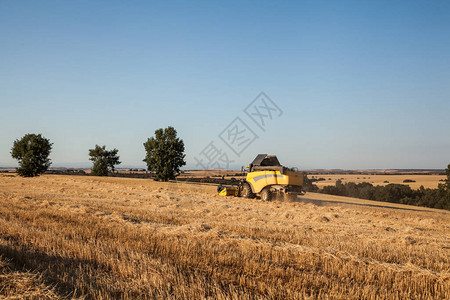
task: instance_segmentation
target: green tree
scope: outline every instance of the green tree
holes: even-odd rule
[[[306,172],[302,172],[303,176],[303,188],[304,188],[306,192],[316,192],[320,189],[316,186],[318,185],[313,184],[313,181],[310,179],[308,177]]]
[[[106,150],[106,146],[101,147],[96,144],[94,149],[89,149],[90,160],[93,161],[93,166],[91,174],[97,176],[107,176],[110,171],[114,173],[115,165],[122,164],[119,160],[118,151],[117,149],[109,150],[111,151]]]
[[[183,140],[177,137],[177,131],[172,127],[170,126],[165,129],[161,128],[155,131],[155,137],[151,137],[144,144],[146,155],[143,161],[146,162],[149,171],[154,171],[156,174],[156,180],[166,181],[172,179],[179,175],[180,172],[180,168],[186,164],[184,151],[185,149]]]
[[[37,176],[45,172],[51,164],[51,160],[48,158],[51,152],[53,144],[47,139],[40,134],[27,134],[20,139],[15,140],[11,151],[11,156],[19,161],[19,167],[15,169],[19,175],[25,177],[32,177]]]

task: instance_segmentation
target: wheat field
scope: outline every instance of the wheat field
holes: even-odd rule
[[[450,213],[446,211],[318,194],[308,194],[290,202],[264,202],[260,200],[216,196],[214,186],[176,183],[160,183],[149,180],[85,176],[66,176],[46,175],[35,178],[24,178],[0,174],[0,297],[22,299],[140,299],[380,299],[450,299]]]
[[[317,186],[322,187],[324,186],[335,185],[336,181],[340,180],[344,183],[352,182],[357,183],[367,182],[375,185],[379,185],[383,186],[389,184],[389,183],[409,185],[413,189],[419,189],[421,185],[425,188],[430,188],[434,189],[438,187],[439,184],[443,184],[446,177],[445,175],[411,175],[413,174],[405,175],[383,175],[379,174],[375,175],[347,174],[320,174],[316,175],[312,175],[318,178],[323,178],[326,180],[314,182]],[[413,182],[402,182],[407,179],[415,181]]]

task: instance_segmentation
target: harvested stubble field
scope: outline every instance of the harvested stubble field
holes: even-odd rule
[[[445,211],[310,193],[292,202],[277,202],[267,203],[254,199],[217,197],[214,186],[155,182],[141,179],[107,178],[46,175],[36,178],[24,178],[0,175],[0,296],[5,297],[30,298],[84,298],[107,299],[117,298],[230,299],[276,298],[281,299],[327,298],[334,299],[450,299],[450,213]]]

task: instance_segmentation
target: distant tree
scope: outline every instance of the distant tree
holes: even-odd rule
[[[447,185],[447,189],[450,193],[450,164],[446,167],[448,168],[444,171],[446,171],[447,178],[446,187]]]
[[[185,149],[183,140],[177,137],[177,131],[172,127],[170,126],[165,129],[161,128],[155,131],[155,136],[148,139],[144,144],[146,155],[144,161],[147,165],[149,171],[154,171],[156,174],[155,180],[166,181],[174,178],[180,174],[180,168],[186,164],[184,151]]]
[[[19,166],[16,170],[19,175],[25,177],[32,177],[37,176],[47,171],[52,161],[48,158],[51,152],[53,144],[47,139],[40,134],[27,134],[20,139],[15,140],[11,151],[11,156],[19,162]]]
[[[320,189],[317,187],[318,186],[312,183],[315,181],[317,180],[313,180],[309,179],[306,172],[302,172],[303,176],[303,188],[304,188],[306,192],[316,192]],[[314,178],[314,176],[311,177]]]
[[[402,183],[408,183],[417,182],[415,180],[407,179],[406,179],[402,181],[404,182]]]
[[[102,146],[96,145],[94,149],[89,149],[90,160],[93,161],[93,166],[91,174],[97,176],[107,176],[110,170],[112,173],[115,169],[115,165],[122,164],[119,160],[118,151],[117,149],[109,150],[111,151],[106,150],[106,146]]]

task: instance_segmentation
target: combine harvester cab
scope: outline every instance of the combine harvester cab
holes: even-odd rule
[[[241,181],[236,191],[234,187],[226,187],[219,191],[219,194],[224,195],[237,195],[247,198],[253,198],[259,195],[263,201],[271,201],[277,196],[290,197],[295,198],[299,195],[304,194],[303,187],[303,175],[297,171],[285,167],[280,164],[276,156],[264,154],[259,154],[248,167],[249,169],[245,180]]]

